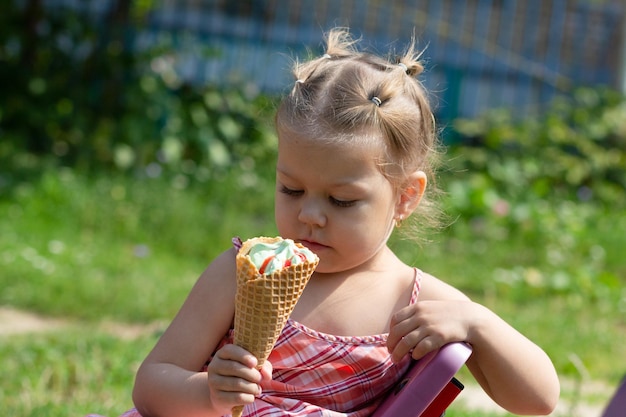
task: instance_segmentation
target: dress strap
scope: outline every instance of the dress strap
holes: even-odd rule
[[[414,267],[414,271],[415,275],[414,284],[412,295],[410,301],[410,305],[414,304],[417,300],[421,287],[421,281],[423,274],[423,272],[419,269]]]

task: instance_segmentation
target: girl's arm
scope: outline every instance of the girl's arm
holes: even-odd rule
[[[487,308],[471,301],[458,290],[431,276],[426,276],[422,284],[422,289],[418,302],[397,312],[392,320],[388,342],[388,347],[395,361],[411,351],[414,358],[420,358],[430,351],[454,341],[466,341],[472,345],[474,351],[467,363],[469,369],[488,395],[497,403],[511,413],[527,415],[546,415],[553,411],[558,401],[560,388],[557,374],[550,359],[544,351]]]
[[[548,415],[555,409],[559,398],[560,386],[557,374],[551,360],[543,350],[508,324],[493,312],[479,304],[468,302],[467,313],[474,316],[474,322],[468,335],[468,342],[476,348],[466,365],[485,391],[502,407],[515,414],[532,415]]]
[[[235,269],[235,250],[231,249],[219,256],[203,273],[193,288],[177,315],[139,368],[136,378],[133,399],[138,410],[144,417],[171,416],[220,416],[229,412],[232,404],[250,402],[258,392],[258,385],[237,379],[239,385],[231,387],[234,393],[230,396],[218,389],[212,396],[207,373],[199,371],[231,326],[234,314],[234,300],[236,288]],[[221,353],[219,372],[224,372],[253,381],[261,381],[260,373],[254,369],[256,359],[242,349],[231,345]],[[224,383],[232,385],[235,378],[224,378]],[[223,367],[232,368],[224,371]]]

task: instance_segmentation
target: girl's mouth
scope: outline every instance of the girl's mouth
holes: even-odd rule
[[[328,246],[312,241],[304,240],[300,240],[299,242],[306,247],[315,253],[315,252],[328,248]]]

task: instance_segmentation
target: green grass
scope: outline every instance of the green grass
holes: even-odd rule
[[[272,234],[272,194],[262,193],[253,188],[245,188],[228,178],[221,179],[218,187],[199,185],[192,190],[177,187],[167,180],[139,180],[101,177],[94,179],[81,178],[68,171],[45,174],[39,182],[19,184],[11,198],[0,201],[0,264],[4,272],[0,276],[0,303],[48,314],[86,319],[113,318],[125,321],[146,321],[172,316],[194,281],[211,259],[230,246],[230,238],[237,234]]]
[[[0,336],[0,355],[2,359],[4,376],[0,393],[0,403],[3,415],[29,417],[81,416],[93,412],[114,417],[132,407],[131,392],[134,372],[155,341],[157,336],[144,336],[131,340],[125,340],[103,332],[93,332],[85,325],[74,328],[45,334],[4,337]]]
[[[0,407],[6,415],[33,416],[74,416],[94,412],[114,417],[131,406],[130,393],[135,369],[152,346],[157,335],[146,335],[129,340],[97,328],[105,320],[144,324],[169,321],[209,260],[229,246],[231,236],[274,235],[271,181],[232,173],[187,186],[181,178],[137,179],[122,176],[84,178],[68,170],[43,173],[40,178],[20,183],[0,198],[0,304],[70,320],[71,325],[50,333],[18,336],[0,336],[0,358],[6,378],[0,383]],[[432,237],[434,242],[419,247],[396,238],[393,243],[402,258],[462,288],[474,299],[489,306],[547,350],[563,377],[575,380],[582,377],[603,381],[613,388],[626,371],[622,360],[626,355],[623,339],[626,323],[625,262],[622,258],[626,240],[626,219],[623,212],[570,205],[567,212],[558,204],[544,207],[525,230],[510,229],[499,219],[487,217],[478,223],[459,220],[450,229]],[[486,416],[453,409],[447,415]],[[576,397],[577,392],[565,392],[566,396]]]

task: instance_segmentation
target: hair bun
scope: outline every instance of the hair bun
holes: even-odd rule
[[[405,63],[399,60],[397,63],[398,66],[401,67],[406,74],[413,77],[420,75],[423,72],[424,68],[422,64],[418,61],[411,61],[408,65]]]

